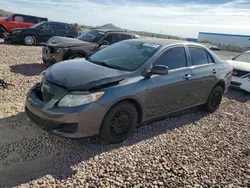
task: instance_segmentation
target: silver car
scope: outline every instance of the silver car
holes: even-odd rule
[[[231,60],[227,60],[228,63],[230,63],[234,70],[233,71],[233,75],[231,85],[231,87],[243,90],[249,92],[250,92],[250,51],[245,51],[245,52],[240,54],[235,57],[231,58]]]

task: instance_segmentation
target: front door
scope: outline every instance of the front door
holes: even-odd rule
[[[37,34],[38,38],[38,41],[44,43],[42,42],[47,42],[51,37],[56,36],[56,31],[55,24],[53,23],[46,23],[42,25],[38,28]]]
[[[164,76],[160,75],[155,75],[151,77],[148,81],[147,86],[148,90],[147,99],[147,119],[149,119],[168,113],[178,110],[182,109],[191,105],[193,100],[193,93],[190,89],[191,73],[190,69],[188,66],[186,52],[185,48],[182,46],[176,46],[178,47],[173,47],[164,51],[158,59],[154,63],[154,65],[163,65],[168,66],[169,70],[169,74]]]
[[[7,26],[9,30],[10,31],[11,31],[16,28],[27,28],[33,25],[32,23],[29,23],[25,16],[20,15],[16,14],[12,17],[12,19],[7,22],[8,25]]]

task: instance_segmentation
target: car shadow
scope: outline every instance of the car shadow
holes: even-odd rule
[[[16,74],[21,74],[27,76],[34,76],[38,75],[47,68],[48,68],[48,66],[44,64],[38,63],[34,63],[30,64],[18,64],[10,66],[10,68],[11,72],[18,73]]]
[[[230,88],[228,92],[225,95],[225,97],[229,99],[230,100],[235,100],[239,102],[244,103],[250,100],[250,93],[248,93],[244,91],[236,89],[234,89]]]
[[[207,115],[207,113],[196,108],[184,111],[183,112],[171,115],[171,121],[167,118],[151,123],[147,123],[139,126],[127,140],[122,143],[111,145],[100,140],[99,137],[95,137],[78,140],[63,139],[49,134],[39,128],[28,121],[25,113],[23,112],[17,115],[0,119],[0,136],[2,133],[2,141],[0,144],[0,187],[14,187],[24,183],[28,183],[32,180],[36,180],[47,175],[49,175],[58,180],[65,180],[76,174],[72,167],[79,164],[87,163],[89,159],[93,158],[97,155],[125,146],[129,146],[175,129],[197,121]],[[178,121],[172,120],[178,116]],[[19,121],[19,124],[14,123]]]

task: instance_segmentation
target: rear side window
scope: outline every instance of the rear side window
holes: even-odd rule
[[[60,30],[70,29],[71,28],[68,24],[58,23],[57,25],[56,23],[56,28]]]
[[[33,24],[37,23],[36,18],[28,16],[23,16],[24,20],[24,22],[31,23],[35,23]]]
[[[168,66],[169,70],[171,70],[185,67],[187,66],[186,53],[184,47],[175,47],[165,51],[155,62],[154,64],[157,65],[163,65]]]
[[[39,23],[44,21],[48,21],[48,19],[44,18],[37,18],[36,21],[36,23]]]
[[[131,39],[133,38],[129,35],[123,34],[121,34],[121,40],[124,40]]]
[[[201,48],[193,47],[189,47],[189,49],[191,57],[192,64],[193,66],[202,65],[210,63],[214,63],[214,61],[210,55],[209,55],[207,51]]]

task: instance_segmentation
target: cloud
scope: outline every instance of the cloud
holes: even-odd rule
[[[64,0],[8,0],[10,1],[0,0],[1,8],[5,9],[9,11],[48,17],[49,19],[54,20],[85,24],[94,26],[108,23],[112,23],[120,27],[137,30],[142,30],[186,37],[197,37],[199,31],[246,34],[249,34],[250,30],[249,22],[250,20],[250,0],[234,0],[230,2],[224,3],[209,4],[202,1],[198,1],[178,3],[175,1],[157,1],[157,3],[150,3],[150,1],[135,1],[115,0],[117,1],[109,0],[97,1],[83,0],[79,1],[75,0],[68,1]]]

